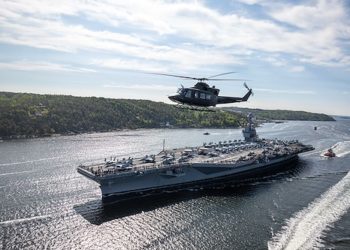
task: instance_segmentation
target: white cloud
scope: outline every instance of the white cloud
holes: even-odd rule
[[[315,91],[307,90],[288,90],[272,89],[258,88],[254,88],[254,91],[261,92],[273,93],[280,94],[285,94],[302,95],[312,95],[316,94]]]
[[[320,29],[318,28],[324,29],[323,28],[339,24],[346,19],[346,15],[343,4],[343,1],[335,0],[320,0],[316,1],[305,1],[304,4],[298,5],[287,4],[281,7],[277,8],[270,13],[272,17],[276,19],[298,27],[303,29],[310,30],[315,28]]]
[[[263,0],[237,0],[242,3],[251,5],[256,4],[264,4],[269,1]]]
[[[277,56],[278,57],[274,56],[270,56],[266,57],[262,57],[261,59],[275,66],[281,67],[282,66],[286,66],[287,64],[286,60],[284,59],[282,59]]]
[[[5,13],[8,17],[1,21],[1,26],[3,31],[0,35],[0,41],[8,43],[24,45],[39,48],[43,48],[66,52],[75,53],[84,50],[96,52],[100,51],[104,53],[109,52],[126,57],[132,57],[145,60],[145,63],[150,60],[156,60],[160,64],[168,63],[177,65],[181,68],[196,68],[204,65],[223,64],[232,64],[239,63],[238,57],[233,56],[232,53],[227,54],[227,51],[216,48],[206,47],[200,48],[186,44],[185,45],[169,46],[161,45],[140,39],[141,36],[116,32],[91,30],[81,25],[68,25],[62,22],[60,18],[46,18],[47,14],[42,16],[38,15],[34,12],[29,15],[25,15],[26,11],[35,11],[38,9],[32,8],[27,9],[23,6],[23,10],[19,9],[15,12],[23,14],[13,19],[13,15]],[[70,13],[65,9],[59,14],[74,13],[73,9]],[[48,8],[49,12],[55,10],[59,12],[60,8],[56,9]],[[131,61],[130,65],[134,65]]]
[[[306,69],[302,66],[294,66],[290,68],[290,71],[293,72],[302,72]]]
[[[292,32],[288,32],[287,37],[287,44],[295,49],[299,49],[299,53],[293,51],[294,54],[299,54],[299,62],[309,63],[318,65],[335,66],[349,66],[347,51],[348,44],[344,41],[349,40],[350,36],[349,29],[350,22],[348,13],[346,9],[344,1],[336,0],[320,0],[316,1],[306,1],[306,3],[298,5],[287,4],[283,5],[278,5],[269,12],[270,16],[279,21],[299,28]]]
[[[270,4],[265,8],[266,13],[276,20],[297,27],[297,29],[291,29],[279,23],[266,19],[255,19],[233,13],[223,14],[206,6],[200,1],[152,1],[72,0],[50,1],[32,0],[30,5],[25,0],[0,1],[0,42],[43,48],[72,53],[84,51],[99,53],[111,53],[113,58],[131,58],[111,64],[123,68],[132,67],[136,64],[146,65],[148,61],[153,65],[181,69],[197,69],[205,66],[241,64],[260,51],[272,55],[272,64],[285,63],[283,59],[279,58],[280,53],[289,55],[301,63],[338,66],[350,66],[350,61],[343,41],[350,38],[349,20],[342,2],[335,0],[329,1],[321,0],[309,2],[309,5],[293,5],[286,3]],[[85,18],[99,25],[99,29],[91,29],[83,24]],[[249,4],[259,3],[265,5],[265,1],[251,0],[240,0]],[[77,22],[67,22],[65,16],[75,17]],[[298,71],[301,67],[293,69]]]
[[[303,72],[305,69],[305,67],[300,65],[294,66],[291,65],[295,62],[288,62],[286,59],[278,57],[278,55],[270,55],[272,56],[264,57],[265,56],[260,57],[260,59],[269,63],[274,66],[279,67],[287,68],[290,72]]]
[[[176,91],[176,87],[172,86],[156,84],[145,85],[137,84],[106,84],[102,86],[105,88],[131,89],[140,90],[159,90],[174,91],[172,92]]]
[[[124,60],[116,58],[117,59],[110,59],[96,60],[92,61],[91,65],[95,65],[95,66],[114,69],[127,70],[133,69],[134,71],[155,72],[166,72],[169,70],[163,65],[158,63],[154,63],[145,61],[131,59],[131,60]]]
[[[69,65],[58,64],[49,62],[37,61],[33,61],[21,60],[23,61],[7,62],[0,62],[0,70],[11,70],[32,71],[56,71],[77,72],[97,72],[94,70],[90,69],[81,67],[77,67]]]

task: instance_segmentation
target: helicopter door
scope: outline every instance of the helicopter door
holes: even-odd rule
[[[191,98],[192,92],[191,90],[187,90],[185,96],[187,98]]]

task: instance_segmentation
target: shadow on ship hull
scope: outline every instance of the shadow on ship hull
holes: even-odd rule
[[[206,188],[211,188],[216,187],[222,185],[240,183],[250,181],[262,176],[271,174],[287,170],[294,166],[296,166],[298,162],[298,155],[295,155],[294,157],[287,160],[266,166],[265,167],[257,168],[242,172],[215,178],[206,179],[206,180],[190,182],[149,189],[130,191],[123,193],[104,195],[102,197],[102,201],[104,204],[108,204],[141,197],[158,195],[159,194],[170,193],[184,190],[188,190]]]
[[[277,166],[271,166],[263,171],[253,171],[250,173],[242,173],[239,175],[235,175],[233,180],[232,176],[227,178],[204,183],[196,185],[177,187],[168,188],[150,192],[135,192],[129,196],[111,196],[107,199],[99,200],[95,200],[73,207],[77,212],[88,221],[93,224],[99,225],[112,220],[138,214],[144,212],[150,211],[177,203],[206,196],[222,196],[226,197],[251,195],[251,192],[258,192],[257,183],[263,183],[269,185],[273,185],[273,181],[283,180],[287,178],[295,177],[306,168],[307,164],[296,157],[287,163],[281,164]]]

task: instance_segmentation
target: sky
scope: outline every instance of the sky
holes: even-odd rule
[[[350,2],[337,0],[270,1],[262,0],[195,0],[181,1],[159,0],[62,0],[58,1],[40,0],[0,0],[0,91],[23,92],[46,94],[62,94],[80,96],[96,96],[113,98],[146,99],[170,103],[167,96],[175,93],[180,84],[190,88],[195,82],[177,78],[148,74],[144,72],[173,74],[197,77],[204,77],[234,71],[228,78],[246,79],[254,94],[248,102],[235,105],[241,107],[277,109],[302,110],[337,115],[350,115]],[[242,81],[210,82],[221,89],[221,96],[243,96],[246,91]]]

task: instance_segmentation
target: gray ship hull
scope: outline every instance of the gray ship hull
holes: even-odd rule
[[[243,182],[250,178],[259,177],[267,173],[281,171],[292,166],[298,158],[299,153],[307,152],[314,149],[311,145],[305,145],[295,140],[288,141],[263,139],[258,139],[250,116],[249,125],[244,131],[245,141],[228,141],[205,144],[201,147],[183,148],[164,151],[156,155],[147,155],[142,158],[124,158],[120,160],[114,158],[99,164],[81,165],[77,169],[79,173],[100,184],[103,202],[126,200],[131,198],[173,191],[195,188],[203,188],[220,185],[228,182],[233,183]]]
[[[205,187],[210,187],[226,183],[237,183],[245,181],[250,178],[257,177],[273,172],[284,170],[291,167],[294,162],[299,158],[297,154],[278,158],[266,163],[244,163],[238,166],[231,164],[206,164],[200,163],[180,165],[182,172],[179,174],[167,174],[167,170],[156,170],[150,173],[126,176],[116,178],[112,177],[101,178],[95,181],[99,182],[101,190],[103,202],[107,203],[117,201],[143,196],[158,194],[165,192],[194,188]]]

